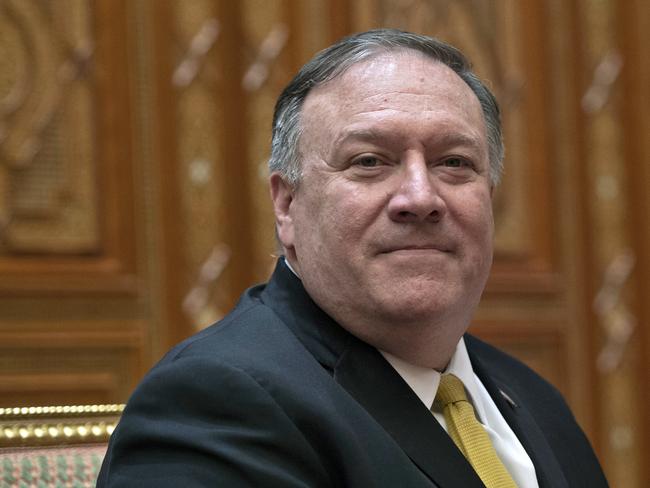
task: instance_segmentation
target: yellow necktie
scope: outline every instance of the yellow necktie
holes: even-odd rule
[[[486,431],[476,418],[473,406],[468,402],[463,383],[455,376],[448,373],[442,376],[435,401],[442,409],[447,425],[448,432],[450,436],[477,473],[487,488],[517,488],[516,484],[505,467],[499,459]]]

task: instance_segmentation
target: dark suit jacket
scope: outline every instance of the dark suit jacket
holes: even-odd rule
[[[176,487],[424,487],[467,488],[484,486],[433,416],[381,354],[340,327],[312,301],[297,278],[280,262],[268,285],[249,289],[227,318],[173,348],[147,376],[134,392],[112,437],[97,486]],[[541,488],[584,487],[595,488],[608,486],[590,445],[558,392],[523,364],[469,335],[464,338],[475,370],[534,463]]]

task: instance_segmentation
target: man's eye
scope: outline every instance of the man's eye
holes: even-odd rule
[[[444,160],[444,165],[447,167],[457,168],[465,166],[468,166],[468,163],[464,160],[460,158],[448,158]]]
[[[366,168],[372,168],[377,166],[381,163],[379,159],[375,157],[371,156],[368,156],[357,159],[355,162],[356,165]]]

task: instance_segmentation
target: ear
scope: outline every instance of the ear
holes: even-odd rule
[[[284,249],[285,253],[291,253],[294,246],[294,227],[293,218],[291,212],[291,207],[294,197],[294,190],[291,185],[284,180],[281,175],[277,173],[273,173],[270,177],[270,191],[274,209],[276,224],[276,230],[278,238]]]

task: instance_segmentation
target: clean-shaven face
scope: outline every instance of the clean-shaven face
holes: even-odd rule
[[[466,329],[483,290],[491,266],[493,227],[486,128],[479,101],[469,87],[448,67],[414,51],[405,50],[380,55],[353,66],[340,77],[311,91],[306,99],[301,114],[302,135],[300,141],[302,179],[296,190],[285,188],[287,204],[277,230],[288,257],[312,298],[344,327],[367,342],[387,351],[395,343],[452,335],[456,342]]]

